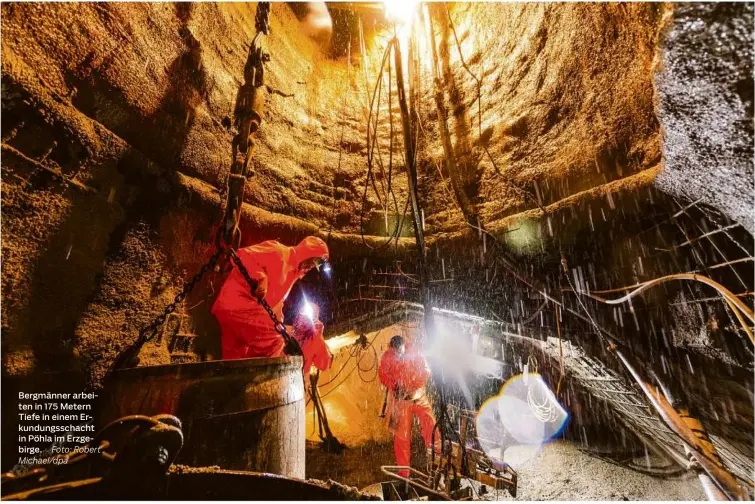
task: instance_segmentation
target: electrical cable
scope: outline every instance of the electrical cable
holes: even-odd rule
[[[636,289],[621,298],[610,300],[597,296],[594,294],[575,290],[576,293],[584,295],[601,302],[612,305],[617,305],[625,302],[651,287],[672,280],[692,280],[704,283],[714,288],[724,297],[734,304],[751,321],[755,322],[755,316],[742,301],[737,298],[733,293],[720,284],[707,277],[697,274],[681,273],[664,276],[656,279],[644,282],[631,286],[618,289],[611,289],[617,291],[625,291],[637,287]]]
[[[618,338],[611,333],[597,325],[590,317],[586,317],[577,311],[565,306],[560,302],[546,292],[546,287],[538,285],[538,282],[533,281],[522,275],[507,256],[506,251],[502,251],[498,258],[505,269],[515,278],[529,287],[535,290],[545,298],[557,305],[562,307],[571,314],[584,321],[589,322],[598,330],[602,340],[605,335],[613,344],[620,344],[621,342]],[[490,237],[494,246],[500,247],[498,238],[481,226],[474,226],[468,219],[464,209],[455,197],[450,199],[459,206],[464,218],[464,222],[469,226]],[[419,124],[422,130],[422,123],[420,119]]]
[[[570,288],[578,295],[584,295],[600,302],[610,305],[618,305],[630,300],[644,291],[654,286],[673,280],[691,280],[700,282],[710,286],[717,290],[725,300],[729,306],[734,312],[744,329],[753,344],[755,344],[752,331],[742,318],[742,315],[746,316],[751,322],[755,322],[755,316],[751,310],[735,295],[725,287],[719,283],[707,277],[701,275],[688,273],[680,273],[668,275],[618,290],[627,290],[636,287],[634,290],[619,298],[610,300],[601,297],[594,294],[574,289],[569,279]]]
[[[456,44],[462,66],[475,81],[477,85],[478,123],[478,140],[481,147],[482,147],[496,172],[501,173],[488,148],[486,142],[483,142],[482,135],[481,90],[482,80],[476,76],[469,67],[463,56],[459,39],[452,19],[447,4],[444,3],[445,10]],[[530,192],[519,186],[512,180],[510,180],[512,187],[531,198],[533,196]],[[547,215],[547,211],[542,204],[539,197],[536,197],[535,200],[540,210]]]
[[[395,38],[389,41],[384,52],[377,80],[369,104],[369,110],[367,120],[367,171],[360,209],[360,233],[363,244],[372,250],[381,250],[389,246],[392,241],[396,239],[396,247],[398,243],[398,239],[408,207],[409,199],[408,197],[401,219],[398,219],[399,208],[397,199],[392,187],[393,132],[392,117],[390,113],[391,106],[389,101],[389,118],[391,134],[388,176],[388,188],[383,187],[386,204],[384,204],[375,184],[375,176],[373,172],[373,162],[375,158],[384,178],[385,173],[380,146],[377,141],[378,133],[377,129],[379,120],[380,102],[382,93],[383,77],[386,61],[390,61],[391,50],[396,42]],[[393,230],[386,241],[375,248],[367,242],[364,231],[364,216],[367,199],[367,191],[371,179],[372,185],[379,202],[383,208],[384,212],[387,212],[388,196],[392,197],[397,218]],[[389,81],[389,99],[391,101],[392,90]],[[365,85],[369,88],[366,71],[365,69]],[[373,127],[373,111],[377,105],[375,116]],[[376,148],[378,154],[376,159],[375,154]],[[377,96],[377,104],[374,103]]]
[[[320,385],[322,387],[327,385],[331,383],[336,380],[346,367],[346,366],[354,356],[350,354],[348,359],[346,360],[341,368],[329,381]]]
[[[342,121],[339,145],[339,151],[337,168],[333,178],[333,205],[332,207],[328,233],[326,242],[329,244],[335,218],[336,199],[337,195],[336,188],[336,179],[337,175],[340,171],[343,151],[343,144],[346,121]],[[351,51],[351,37],[350,35],[347,56],[347,77],[346,82],[347,90],[350,86]],[[347,93],[343,92],[343,108],[346,109],[346,99]]]
[[[541,403],[537,401],[533,394],[534,387],[528,387],[527,399],[527,403],[535,417],[542,423],[549,423],[555,421],[557,417],[557,410],[555,406],[548,396],[546,395]]]
[[[360,354],[362,349],[358,347],[356,351],[352,347],[349,351],[350,356],[338,372],[327,382],[320,385],[320,387],[324,387],[329,384],[334,382],[338,376],[342,373],[349,361]],[[355,370],[359,369],[359,364],[366,354],[365,353],[360,356],[355,365],[351,370],[344,378],[343,380],[325,393],[320,395],[321,399],[325,397],[344,383]],[[368,346],[372,346],[376,356],[377,353],[373,345],[375,339],[379,336],[383,329],[380,329],[368,344]],[[377,358],[374,364],[374,369],[377,369]],[[366,371],[372,371],[372,367]],[[375,381],[373,377],[370,381]]]
[[[597,334],[601,340],[602,344],[605,344],[605,339],[603,336],[600,326],[595,322],[586,306],[582,302],[581,297],[578,295],[576,298],[579,304],[596,330]],[[568,273],[568,268],[566,259],[563,255],[562,258],[561,263],[563,267],[564,275],[571,289],[576,293],[577,291],[575,290]]]
[[[538,402],[535,397],[534,391],[534,386],[530,384],[527,388],[527,403],[531,411],[540,422],[545,423],[549,423],[555,421],[557,417],[557,410],[555,405],[546,392],[542,402]],[[537,374],[537,361],[530,353],[527,363],[527,374]]]
[[[547,305],[549,299],[545,299],[543,302],[529,318],[520,322],[522,325],[526,325],[530,323],[535,320],[535,319],[543,310]]]
[[[378,360],[377,351],[371,343],[368,343],[368,347],[372,350],[374,358],[373,363],[369,368],[363,368],[359,365],[362,359],[357,360],[357,365],[359,369],[359,376],[361,380],[365,383],[370,383],[374,381],[377,377],[378,373]],[[372,370],[376,370],[372,378],[368,379],[365,378],[362,373],[368,373],[372,371]]]
[[[726,303],[734,314],[752,343],[755,344],[755,339],[752,330],[746,322],[742,317],[742,315],[736,307],[727,299],[725,299]]]
[[[341,382],[334,386],[328,391],[325,393],[320,395],[321,399],[325,397],[338,388],[344,383],[346,382],[351,375],[357,369],[356,365],[344,378]]]

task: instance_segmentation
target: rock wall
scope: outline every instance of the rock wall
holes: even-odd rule
[[[661,159],[659,126],[654,112],[652,71],[665,9],[661,4],[505,4],[471,3],[431,9],[443,76],[443,88],[450,112],[449,124],[465,192],[481,221],[493,230],[514,227],[512,217],[526,212],[535,218],[581,198],[596,201],[624,186],[636,188],[650,183],[659,169]],[[453,211],[440,203],[448,196],[431,165],[426,172],[428,197],[435,212],[425,220],[435,230],[447,232]],[[427,151],[431,162],[443,167],[443,148],[438,138],[431,82],[424,83],[428,122]]]
[[[663,42],[661,72],[657,75],[658,111],[664,134],[663,150],[664,168],[656,183],[665,191],[691,201],[698,201],[716,208],[745,227],[751,234],[755,232],[755,174],[753,167],[753,5],[746,3],[720,3],[716,4],[685,4],[677,6]]]
[[[253,30],[254,4],[116,4],[7,4],[2,6],[3,141],[3,359],[5,375],[20,378],[61,372],[96,386],[113,357],[173,298],[183,284],[212,253],[214,233],[223,208],[232,137],[232,109]],[[655,110],[654,72],[669,8],[660,4],[504,4],[470,3],[429,8],[461,185],[477,218],[515,254],[542,254],[523,267],[544,278],[558,270],[559,251],[565,249],[580,261],[600,261],[602,282],[631,283],[636,276],[633,255],[632,236],[659,215],[676,210],[668,197],[649,188],[658,174],[672,172],[682,165],[674,153],[674,123],[665,124],[665,144]],[[365,241],[376,246],[406,203],[406,176],[400,161],[403,149],[394,87],[392,104],[395,208],[384,211],[374,189],[388,180],[378,166],[366,197],[366,116],[388,28],[365,23],[367,87],[354,16],[336,16],[336,41],[327,49],[305,35],[298,19],[285,4],[273,5],[265,121],[259,133],[253,162],[256,175],[247,184],[242,220],[243,244],[274,237],[292,243],[309,233],[327,237],[342,274],[365,269],[364,256],[411,257],[413,238],[401,237],[396,248],[368,252],[360,236],[363,205]],[[497,279],[502,289],[513,290],[486,260],[484,238],[465,225],[446,171],[433,96],[432,54],[426,38],[419,46],[420,188],[428,242],[433,248],[432,273],[439,278],[454,260],[457,272],[477,268],[467,279]],[[199,348],[209,358],[217,354],[217,328],[207,309],[223,278],[211,273],[178,311],[189,332],[204,336]],[[682,9],[670,32],[659,91],[682,89],[681,65],[686,11]],[[501,299],[480,288],[481,280],[464,302],[465,309]],[[381,119],[378,145],[385,160],[390,150],[389,124]],[[165,340],[147,349],[150,364],[166,361]],[[438,297],[460,301],[456,285],[437,286]],[[676,120],[686,108],[666,106],[661,98],[662,117]],[[389,107],[385,94],[376,108],[385,120]],[[720,206],[728,189],[712,195],[709,203]],[[669,162],[662,172],[662,148]],[[591,239],[601,243],[586,251]]]
[[[225,183],[231,152],[230,118],[253,30],[254,4],[10,4],[3,7],[2,69],[3,81],[3,314],[4,372],[11,375],[88,369],[89,379],[96,383],[119,347],[135,337],[139,327],[170,301],[186,278],[211,254],[213,237],[225,197]],[[253,163],[257,174],[246,186],[243,230],[245,243],[273,237],[293,242],[306,234],[334,232],[335,254],[348,253],[349,233],[356,232],[355,209],[364,156],[358,149],[361,113],[346,77],[346,66],[324,56],[317,44],[298,32],[299,22],[284,4],[273,7],[268,49],[274,57],[266,74],[267,92],[266,122],[259,134]]]

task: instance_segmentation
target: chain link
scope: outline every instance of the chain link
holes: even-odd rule
[[[297,340],[289,334],[285,326],[264,298],[258,298],[255,294],[258,284],[251,276],[239,257],[233,249],[227,249],[219,248],[212,256],[189,281],[185,283],[181,291],[177,294],[172,302],[149,324],[141,330],[138,340],[124,352],[129,354],[128,359],[122,355],[116,358],[113,368],[127,367],[134,362],[130,360],[135,357],[139,349],[146,343],[155,338],[169,315],[175,311],[178,306],[210,270],[214,269],[222,256],[229,255],[235,265],[250,288],[250,292],[271,319],[274,328],[281,336],[285,343],[284,352],[288,355],[302,355],[302,350]]]
[[[260,2],[257,7],[255,22],[257,32],[250,46],[244,69],[244,81],[238,91],[234,111],[234,123],[238,131],[232,141],[232,163],[228,177],[228,194],[225,215],[223,221],[223,237],[227,246],[231,245],[240,220],[244,191],[245,181],[253,175],[253,170],[249,163],[254,145],[252,136],[258,129],[263,120],[265,96],[263,92],[265,64],[270,61],[270,55],[264,51],[262,44],[263,36],[269,34],[270,2]]]
[[[177,307],[193,289],[209,270],[214,269],[220,258],[226,252],[221,249],[216,251],[210,259],[183,287],[181,291],[175,296],[174,301],[165,308],[163,312],[159,315],[148,325],[143,328],[140,332],[139,340],[142,344],[151,340],[158,334],[158,330],[164,323],[167,317],[176,310]]]
[[[271,6],[270,2],[260,2],[257,7],[255,18],[255,27],[257,32],[269,35],[270,31],[270,26],[269,19]]]
[[[231,259],[239,270],[242,275],[249,286],[251,290],[251,294],[258,302],[267,313],[274,325],[274,329],[282,336],[286,345],[285,349],[286,355],[303,355],[298,341],[289,334],[284,324],[278,318],[273,310],[264,298],[255,296],[255,292],[257,288],[257,282],[251,276],[236,253],[232,250],[229,251]]]
[[[267,313],[273,323],[274,328],[284,340],[285,344],[284,352],[288,355],[302,355],[301,348],[296,339],[289,335],[287,329],[264,298],[256,298],[255,293],[258,284],[251,276],[233,249],[238,246],[240,239],[239,222],[243,197],[245,180],[252,175],[248,165],[253,145],[251,135],[257,131],[262,120],[262,109],[264,98],[258,91],[264,84],[264,64],[270,60],[270,55],[264,51],[261,42],[261,36],[270,34],[270,14],[271,6],[269,2],[259,2],[255,17],[255,27],[257,31],[250,48],[244,70],[244,82],[238,92],[234,115],[238,132],[232,141],[233,159],[228,181],[229,188],[225,216],[216,238],[216,251],[206,264],[186,283],[171,303],[148,325],[141,329],[138,340],[116,358],[111,369],[116,369],[133,365],[139,350],[145,343],[155,338],[168,317],[211,269],[214,269],[223,255],[229,255],[249,286],[252,295]]]

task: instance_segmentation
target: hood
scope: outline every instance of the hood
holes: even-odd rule
[[[319,257],[323,257],[326,261],[329,257],[329,251],[326,243],[320,238],[313,236],[308,236],[297,245],[294,248],[295,259],[297,264],[308,259]]]

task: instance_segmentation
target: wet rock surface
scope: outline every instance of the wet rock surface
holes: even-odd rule
[[[705,419],[744,433],[742,443],[751,447],[752,407],[750,345],[725,307],[708,292],[676,284],[644,294],[629,305],[606,307],[569,293],[571,281],[594,290],[613,289],[674,272],[702,270],[741,293],[752,292],[753,264],[741,260],[752,253],[752,5],[680,5],[671,19],[667,6],[656,4],[467,4],[432,8],[443,91],[461,184],[452,188],[439,135],[427,47],[421,48],[419,185],[427,236],[431,302],[441,307],[554,331],[553,307],[538,313],[539,291],[516,282],[497,259],[501,252],[512,254],[520,272],[538,279],[578,314],[586,303],[596,320],[618,334],[638,358],[666,370],[658,355],[677,361],[681,387],[705,407]],[[2,326],[4,397],[13,397],[13,390],[86,385],[96,387],[116,353],[134,340],[143,324],[159,314],[214,251],[214,233],[224,205],[231,150],[233,105],[253,31],[254,4],[125,4],[3,4]],[[268,46],[273,58],[266,74],[266,119],[255,140],[254,177],[247,183],[241,228],[243,245],[272,238],[292,243],[309,233],[328,238],[335,261],[331,285],[310,278],[303,284],[330,301],[330,317],[369,313],[397,291],[402,298],[417,301],[415,244],[407,228],[398,246],[374,250],[405,206],[407,192],[395,88],[391,111],[383,94],[379,143],[385,161],[390,147],[388,114],[392,111],[395,205],[385,206],[384,173],[365,194],[367,97],[374,84],[385,39],[366,34],[368,87],[364,82],[356,28],[340,34],[338,54],[306,36],[287,5],[274,4]],[[198,336],[192,359],[216,358],[219,332],[209,309],[222,280],[221,272],[209,275],[178,310],[188,324],[177,329]],[[602,357],[590,325],[567,317],[563,336]],[[716,386],[697,383],[695,371],[705,368],[709,383],[744,382],[734,404],[719,405]],[[143,351],[143,365],[171,362],[169,335]],[[467,225],[456,201],[457,190],[469,197],[475,218],[493,233],[490,237]],[[698,200],[722,211],[725,216],[681,208]],[[720,226],[745,225],[707,239],[695,238]],[[680,346],[709,358],[696,360],[674,354]],[[669,303],[706,303],[706,308],[669,308]],[[576,276],[562,277],[562,253]],[[351,65],[345,59],[346,40],[353,40]],[[395,260],[404,259],[402,272],[395,272]],[[718,266],[739,259],[736,268]]]
[[[713,4],[691,3],[677,5],[664,38],[661,54],[661,70],[656,77],[658,96],[658,113],[664,135],[663,150],[665,165],[656,182],[665,191],[693,201],[700,200],[718,209],[747,228],[751,233],[755,232],[755,217],[753,213],[755,194],[753,163],[753,4],[724,2]]]

